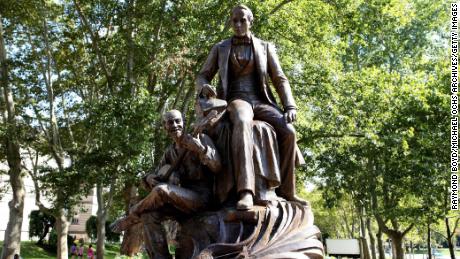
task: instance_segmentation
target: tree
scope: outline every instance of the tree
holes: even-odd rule
[[[458,215],[455,219],[454,217],[454,223],[452,228],[449,222],[450,217],[446,215],[445,220],[446,230],[446,234],[445,239],[447,240],[449,249],[450,255],[452,259],[455,259],[455,252],[454,250],[455,244],[453,240],[455,237],[456,230],[457,230],[459,225],[460,219],[460,218]]]
[[[10,39],[10,44],[24,51],[14,53],[13,59],[14,69],[12,75],[12,79],[18,86],[16,93],[22,105],[20,116],[35,133],[34,140],[26,143],[29,148],[31,157],[38,161],[38,154],[52,157],[55,165],[36,164],[30,171],[36,190],[36,203],[42,211],[57,218],[55,227],[58,237],[58,258],[67,258],[67,234],[69,223],[66,214],[72,211],[72,206],[78,199],[79,191],[67,186],[80,188],[74,184],[76,174],[69,170],[66,163],[72,160],[68,155],[75,143],[72,143],[72,134],[67,135],[62,132],[70,130],[67,108],[65,104],[65,91],[67,86],[64,82],[63,61],[73,54],[59,51],[65,43],[60,36],[63,32],[60,28],[60,24],[56,19],[60,7],[51,3],[22,2],[8,5],[18,14],[27,10],[28,14],[21,14],[23,18],[18,20],[16,16],[8,17],[9,30],[15,36]],[[52,207],[45,207],[40,200],[44,194],[52,201]],[[60,112],[66,120],[61,120]],[[65,147],[68,142],[70,148]],[[62,98],[60,103],[58,96]]]
[[[443,145],[442,137],[448,135],[443,123],[448,117],[448,91],[444,86],[447,74],[446,65],[442,50],[447,41],[443,40],[447,21],[443,4],[429,5],[422,1],[412,1],[410,7],[391,1],[350,2],[346,1],[329,1],[334,19],[337,47],[330,52],[341,63],[336,66],[340,69],[332,73],[332,78],[321,78],[321,88],[312,86],[314,93],[310,98],[310,110],[312,117],[310,124],[299,130],[304,133],[301,141],[313,151],[313,173],[321,178],[326,200],[332,204],[340,202],[346,193],[350,193],[355,205],[367,211],[367,215],[375,218],[380,230],[391,238],[396,250],[393,254],[398,258],[403,258],[402,239],[413,228],[413,224],[425,224],[430,217],[432,221],[440,218],[440,204],[447,179],[445,165],[435,158],[449,149]]]
[[[97,217],[95,216],[91,216],[87,221],[85,226],[86,232],[90,238],[91,239],[93,240],[97,239],[98,235],[98,226]],[[120,235],[120,234],[112,232],[109,228],[109,225],[113,222],[109,221],[104,222],[108,231],[105,233],[108,241],[117,242],[119,241]]]
[[[1,95],[0,99],[2,104],[1,108],[2,112],[3,129],[2,136],[5,153],[8,163],[9,169],[8,173],[13,195],[12,199],[9,203],[10,212],[7,227],[5,234],[1,258],[9,259],[20,252],[21,230],[22,226],[24,203],[25,191],[22,176],[20,149],[20,145],[18,135],[18,124],[16,116],[15,102],[13,92],[9,82],[8,63],[6,53],[3,26],[3,20],[0,14],[0,73]]]
[[[50,229],[54,226],[55,222],[55,221],[54,217],[52,217],[38,210],[33,210],[30,215],[29,230],[29,236],[30,238],[34,237],[38,237],[39,239],[36,244],[42,245],[44,239],[50,231]]]

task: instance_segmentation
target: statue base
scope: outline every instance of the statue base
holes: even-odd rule
[[[319,241],[320,231],[313,223],[313,215],[310,207],[301,205],[295,202],[277,201],[264,206],[256,206],[250,211],[240,211],[230,208],[223,209],[219,211],[200,213],[182,222],[175,241],[176,247],[175,258],[181,258],[291,258],[306,258],[323,259],[323,244]],[[145,237],[150,236],[154,230],[149,227],[149,212],[142,216]],[[155,256],[155,244],[147,238],[145,244],[148,253],[151,258],[164,258]]]

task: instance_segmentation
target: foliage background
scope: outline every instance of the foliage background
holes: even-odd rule
[[[304,193],[304,183],[314,183],[315,191],[306,195],[317,212],[316,221],[325,235],[333,237],[353,237],[362,235],[363,223],[369,220],[369,235],[375,231],[389,235],[388,228],[404,235],[416,226],[431,226],[450,214],[447,208],[449,177],[448,165],[449,75],[449,2],[421,0],[328,0],[294,1],[265,0],[261,1],[241,1],[252,9],[255,17],[253,31],[256,36],[275,44],[284,70],[290,81],[300,110],[296,126],[299,144],[309,164],[298,171],[299,192]],[[187,115],[187,124],[194,120],[194,79],[213,44],[231,35],[228,22],[229,12],[239,1],[102,0],[20,1],[2,0],[0,6],[9,66],[8,82],[13,89],[21,129],[16,133],[23,148],[29,148],[43,155],[56,158],[62,153],[71,163],[61,171],[38,165],[35,176],[45,195],[54,202],[54,208],[71,211],[76,202],[95,185],[104,190],[106,203],[101,202],[112,218],[121,215],[126,206],[122,196],[127,187],[137,185],[138,177],[157,162],[168,142],[162,130],[160,114],[166,110],[175,108]],[[7,138],[6,129],[2,126],[0,133]]]

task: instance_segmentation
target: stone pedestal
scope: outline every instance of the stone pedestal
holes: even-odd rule
[[[253,210],[247,211],[237,211],[233,209],[224,209],[213,212],[203,212],[181,222],[176,241],[177,245],[176,258],[313,258],[318,259],[323,258],[323,246],[319,240],[320,232],[318,228],[313,225],[313,215],[310,208],[293,202],[277,201],[265,206],[255,206]],[[148,222],[144,222],[146,236],[153,231],[148,226]],[[146,243],[147,251],[152,251],[152,244]],[[143,217],[143,221],[148,220],[148,214]]]

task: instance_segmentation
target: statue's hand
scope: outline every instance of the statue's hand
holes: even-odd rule
[[[158,182],[155,178],[155,175],[154,174],[150,174],[146,177],[146,181],[150,188],[152,188],[157,185],[159,184],[159,180]]]
[[[288,123],[293,123],[296,119],[296,110],[294,109],[288,109],[284,114],[285,121]]]
[[[198,138],[194,138],[192,135],[188,134],[182,137],[180,145],[191,151],[196,153],[200,153],[204,151],[205,149],[205,148],[201,143],[201,142]]]
[[[216,97],[217,95],[216,91],[214,90],[213,86],[212,86],[208,84],[204,84],[202,87],[201,92],[200,94],[207,97],[208,98],[212,97]]]
[[[170,183],[170,184],[179,186],[180,184],[180,180],[179,176],[175,173],[174,174],[173,172],[169,178],[168,183]]]

